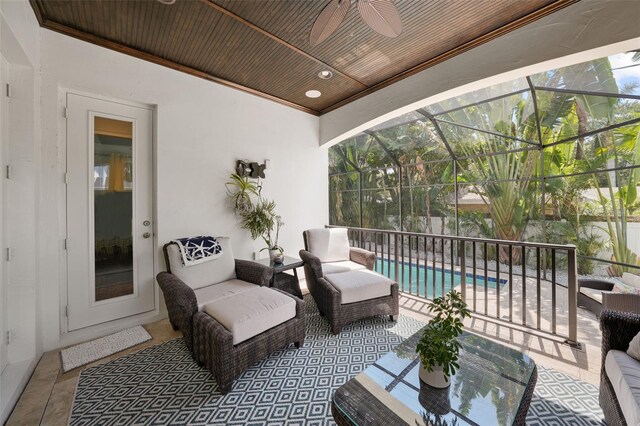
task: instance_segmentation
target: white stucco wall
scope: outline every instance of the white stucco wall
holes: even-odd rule
[[[4,331],[10,332],[11,338],[7,348],[7,365],[0,376],[0,423],[4,422],[31,374],[42,351],[39,331],[39,295],[37,265],[39,253],[36,241],[37,229],[36,222],[40,133],[39,116],[39,41],[40,29],[27,1],[0,1],[0,52],[7,62],[2,81],[11,85],[11,98],[5,98],[5,86],[0,91],[7,108],[6,121],[0,124],[5,127],[0,141],[2,148],[1,161],[4,192],[2,201],[3,226],[0,230],[0,239],[2,258],[0,290],[3,294],[0,311],[3,316],[2,339],[6,343]],[[11,167],[11,179],[5,179],[5,164]],[[10,249],[10,260],[6,260],[5,249]]]
[[[484,87],[551,69],[640,48],[640,0],[583,0],[557,12],[482,45],[328,113],[320,116],[320,143],[330,146],[371,127],[409,111]]]
[[[62,241],[64,237],[64,186],[62,182],[65,148],[63,108],[65,91],[70,90],[126,101],[149,104],[156,107],[156,152],[157,171],[156,192],[157,212],[156,223],[158,258],[157,272],[165,268],[160,254],[161,246],[173,238],[203,234],[231,236],[236,257],[250,258],[263,244],[251,240],[246,232],[240,229],[228,205],[224,183],[234,168],[236,159],[271,160],[262,194],[274,200],[286,223],[281,235],[281,243],[287,253],[295,254],[303,246],[302,231],[310,227],[324,226],[328,222],[327,154],[318,144],[318,118],[270,101],[61,35],[47,30],[42,30],[42,204],[51,207],[40,219],[42,227],[51,230],[41,237],[41,243],[50,254],[39,267],[50,279],[42,282],[43,300],[47,300],[42,312],[43,341],[45,350],[60,344],[61,300],[66,284],[63,267]]]

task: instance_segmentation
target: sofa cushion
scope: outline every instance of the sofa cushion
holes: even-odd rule
[[[623,283],[628,286],[631,287],[636,288],[640,288],[640,276],[637,275],[632,273],[624,272],[621,278]]]
[[[296,304],[293,298],[271,289],[264,287],[255,287],[255,288],[241,293],[233,295],[205,304],[204,311],[215,319],[233,334],[233,345],[238,344],[291,319],[296,316]]]
[[[602,297],[603,290],[596,289],[585,287],[581,287],[580,289],[580,293],[602,304],[603,296]]]
[[[318,258],[323,263],[327,262],[350,261],[350,249],[347,232],[347,228],[335,228],[329,229],[319,228],[317,229],[311,229],[307,231],[307,235],[308,251]]]
[[[341,294],[341,304],[347,304],[391,295],[391,287],[392,281],[386,277],[370,270],[360,270],[330,274],[324,276]]]
[[[640,425],[640,362],[634,359],[624,352],[616,350],[612,350],[607,353],[605,361],[605,369],[607,376],[612,384],[616,397],[620,405],[623,414],[626,420],[628,425]]]
[[[235,267],[235,262],[229,237],[215,237],[222,247],[223,253],[220,258],[215,259],[195,265],[185,267],[182,263],[179,247],[175,244],[169,244],[167,247],[167,252],[171,273],[175,275],[189,286],[195,290],[196,289],[236,278]]]
[[[257,285],[236,279],[232,279],[221,283],[199,288],[194,290],[198,306],[198,310],[202,311],[205,305],[211,302],[248,291],[257,288]]]
[[[322,263],[322,269],[323,275],[331,274],[335,273],[346,272],[354,270],[359,270],[368,269],[364,265],[351,261],[342,261],[340,262],[332,262]]]

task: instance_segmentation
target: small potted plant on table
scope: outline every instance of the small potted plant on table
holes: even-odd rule
[[[435,388],[447,388],[450,384],[450,377],[454,375],[459,366],[457,362],[461,345],[457,339],[462,332],[464,318],[468,317],[470,313],[464,300],[459,292],[453,290],[443,296],[436,298],[428,308],[430,312],[435,314],[434,318],[430,320],[425,328],[416,348],[416,352],[419,354],[420,364],[419,376],[422,381]]]

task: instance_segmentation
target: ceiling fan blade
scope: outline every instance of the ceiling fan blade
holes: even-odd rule
[[[332,0],[322,11],[318,16],[312,28],[310,36],[310,42],[312,46],[316,46],[325,40],[334,33],[343,21],[349,10],[351,0]]]
[[[401,34],[402,30],[402,25],[400,17],[396,8],[391,0],[359,0],[358,5],[358,10],[363,20],[375,31],[385,36],[393,38]]]

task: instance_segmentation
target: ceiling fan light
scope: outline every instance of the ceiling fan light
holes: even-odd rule
[[[310,36],[310,42],[312,46],[316,46],[325,40],[335,32],[345,18],[349,10],[351,0],[332,0],[322,11],[318,16],[312,28]]]
[[[365,23],[375,31],[387,37],[394,38],[401,34],[402,30],[402,23],[397,10],[391,0],[359,0],[357,6],[360,14]]]

